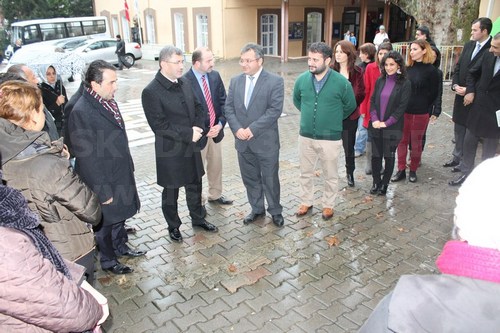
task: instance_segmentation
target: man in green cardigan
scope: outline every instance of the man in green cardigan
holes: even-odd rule
[[[351,84],[345,77],[329,68],[332,57],[332,48],[322,42],[312,43],[308,51],[308,62],[309,70],[300,75],[295,83],[293,95],[294,104],[301,112],[299,140],[300,180],[299,180],[301,191],[300,197],[301,203],[296,215],[301,216],[305,215],[313,208],[314,190],[315,168],[318,158],[321,162],[323,174],[324,188],[322,200],[322,217],[326,220],[330,219],[334,213],[333,208],[338,189],[338,169],[337,164],[342,145],[341,136],[343,128],[342,123],[356,108],[355,96]]]

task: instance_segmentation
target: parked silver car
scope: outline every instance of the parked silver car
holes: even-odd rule
[[[73,52],[84,58],[86,63],[88,64],[95,60],[104,60],[115,65],[118,65],[118,59],[116,53],[115,55],[117,40],[110,38],[91,38],[71,47],[66,50],[68,52]],[[129,43],[125,43],[125,48],[126,52],[125,59],[128,63],[132,65],[138,60],[142,58],[142,52],[140,44],[133,42]]]

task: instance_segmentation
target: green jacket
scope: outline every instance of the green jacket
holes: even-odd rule
[[[293,99],[294,105],[301,111],[300,128],[300,136],[318,140],[329,140],[333,141],[340,140],[343,128],[342,123],[356,108],[356,102],[354,93],[350,82],[338,72],[328,69],[329,75],[324,85],[318,94],[316,93],[311,73],[307,71],[300,75],[297,79],[294,86]]]

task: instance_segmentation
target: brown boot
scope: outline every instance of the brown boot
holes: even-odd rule
[[[313,206],[300,205],[298,211],[296,212],[296,216],[303,216],[307,214],[311,209],[312,211]]]
[[[332,208],[323,208],[322,214],[322,218],[325,220],[327,220],[333,217],[334,213],[334,212]]]

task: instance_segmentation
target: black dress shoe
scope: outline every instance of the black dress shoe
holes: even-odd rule
[[[113,273],[116,274],[125,274],[132,273],[134,270],[131,268],[127,266],[120,263],[117,263],[117,264],[111,267],[107,268],[103,268],[104,271],[108,271]]]
[[[458,186],[460,185],[466,180],[467,176],[466,174],[462,174],[457,178],[453,180],[449,181],[449,183],[447,183],[451,186]]]
[[[388,185],[381,185],[379,190],[377,194],[377,195],[381,196],[385,196],[387,192],[388,188]]]
[[[406,174],[405,170],[401,170],[397,172],[391,179],[392,182],[397,182],[406,179]]]
[[[461,169],[457,166],[456,166],[452,168],[451,171],[452,173],[456,173],[461,172]]]
[[[194,227],[198,227],[202,228],[206,231],[211,232],[218,232],[218,228],[214,225],[210,223],[205,220],[202,220],[192,224]]]
[[[443,167],[454,167],[459,165],[459,161],[457,161],[453,159],[449,161],[444,164],[443,163]]]
[[[352,173],[347,173],[347,183],[349,187],[354,187],[355,185],[354,178]]]
[[[201,217],[204,218],[207,216],[207,211],[205,205],[202,205],[201,208]]]
[[[144,256],[147,252],[148,251],[136,250],[129,249],[126,253],[120,254],[120,256],[131,257],[137,257]]]
[[[172,240],[176,242],[182,242],[183,240],[183,238],[178,228],[173,228],[175,229],[169,230],[169,235]]]
[[[282,227],[284,224],[284,219],[281,213],[276,215],[272,215],[272,220],[275,225],[279,227]]]
[[[370,194],[376,194],[378,193],[380,189],[380,185],[379,184],[375,184],[375,182],[372,186],[372,188],[370,190]]]
[[[260,213],[253,213],[253,212],[249,214],[244,218],[243,223],[246,225],[251,223],[260,218],[264,217],[265,215],[265,213],[264,212]]]
[[[212,202],[225,205],[229,205],[233,203],[233,200],[231,200],[222,195],[217,199],[213,200],[209,200],[207,201]]]
[[[418,179],[415,171],[410,171],[409,176],[409,181],[413,183],[417,182],[417,178]]]

